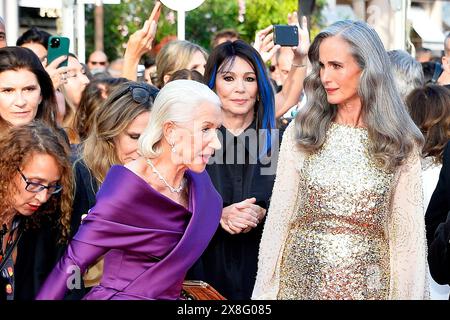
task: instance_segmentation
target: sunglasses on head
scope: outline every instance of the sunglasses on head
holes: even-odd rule
[[[151,86],[131,85],[129,85],[122,93],[115,97],[115,98],[111,103],[115,102],[116,101],[120,98],[122,97],[129,92],[131,92],[132,97],[135,102],[141,104],[145,104],[150,102],[151,98],[153,102],[160,90],[155,87]]]

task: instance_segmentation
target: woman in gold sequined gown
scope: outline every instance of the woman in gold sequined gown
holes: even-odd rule
[[[260,246],[258,271],[252,299],[426,299],[426,248],[422,201],[419,151],[424,139],[409,116],[394,83],[387,54],[376,32],[364,22],[340,21],[321,32],[312,43],[308,54],[313,70],[304,82],[308,103],[287,128],[283,139],[271,203]]]

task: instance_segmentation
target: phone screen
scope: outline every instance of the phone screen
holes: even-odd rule
[[[298,46],[298,31],[297,26],[283,25],[275,25],[274,28],[274,43],[283,46]]]

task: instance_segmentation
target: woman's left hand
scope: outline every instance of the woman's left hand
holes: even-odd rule
[[[54,89],[55,90],[59,89],[61,86],[67,83],[67,80],[69,71],[73,71],[73,68],[67,67],[58,67],[60,63],[67,59],[67,56],[61,56],[56,59],[46,66],[45,69],[52,81]]]
[[[258,205],[254,204],[253,206],[252,204],[252,210],[257,213],[258,224],[263,220],[267,212],[267,210],[263,208]],[[249,226],[242,231],[242,233],[246,233],[255,227]]]
[[[162,5],[158,0],[150,17],[145,22],[143,27],[132,34],[129,38],[124,56],[123,77],[133,81],[137,81],[137,67],[140,59],[143,55],[151,50],[156,35],[157,25],[161,10]]]

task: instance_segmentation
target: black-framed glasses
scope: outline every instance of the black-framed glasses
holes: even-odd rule
[[[25,190],[26,190],[33,193],[38,193],[45,189],[47,189],[50,194],[55,194],[59,193],[62,189],[63,187],[60,185],[52,185],[46,186],[42,184],[33,182],[30,182],[25,176],[20,169],[17,169],[26,184]]]
[[[146,104],[150,102],[151,98],[153,103],[156,97],[159,92],[159,89],[153,86],[145,84],[136,85],[132,84],[129,84],[126,90],[125,90],[120,94],[114,98],[111,102],[112,103],[116,101],[123,96],[129,92],[131,92],[133,100],[137,103],[142,104]]]

